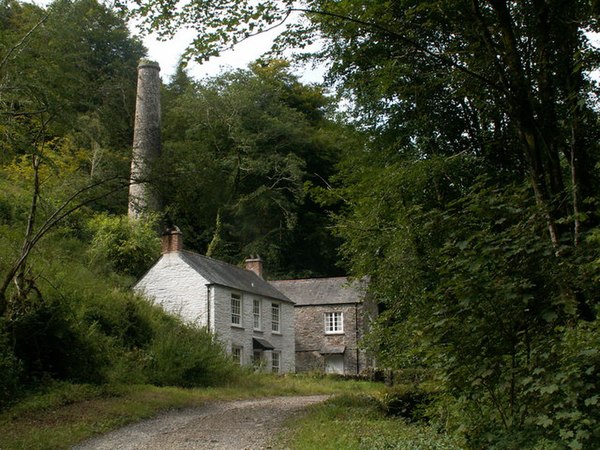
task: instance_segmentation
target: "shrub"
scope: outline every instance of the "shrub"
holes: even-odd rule
[[[30,380],[44,378],[48,376],[58,379],[85,382],[103,382],[103,368],[107,365],[109,357],[93,328],[82,328],[64,302],[49,299],[38,305],[31,305],[11,320],[10,327],[15,340],[15,354],[23,363],[24,368]]]
[[[156,232],[158,216],[147,215],[143,220],[131,221],[125,216],[110,216],[106,214],[99,214],[89,221],[88,226],[93,235],[89,253],[93,263],[106,265],[110,268],[121,274],[137,277],[141,276],[160,255],[160,241]]]
[[[149,348],[149,363],[147,371],[149,382],[159,385],[172,385],[186,387],[204,386],[224,382],[231,378],[237,369],[233,362],[225,353],[222,347],[215,337],[205,329],[200,329],[189,326],[173,319],[173,323],[163,327],[162,332],[158,333]]]
[[[22,370],[22,366],[21,362],[14,354],[10,346],[9,339],[3,332],[3,325],[0,320],[0,407],[5,404],[10,400],[14,398],[19,390],[19,381]]]
[[[415,385],[404,385],[386,389],[380,397],[380,408],[388,415],[400,417],[410,421],[417,421],[425,419],[425,411],[427,407],[432,401],[432,393],[421,388]]]

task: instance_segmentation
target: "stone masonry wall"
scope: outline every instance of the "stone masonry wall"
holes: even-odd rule
[[[323,371],[325,367],[325,360],[322,351],[333,347],[345,346],[344,357],[344,374],[358,374],[367,367],[367,361],[364,351],[360,350],[358,344],[363,334],[364,321],[362,304],[345,304],[341,305],[295,306],[296,322],[296,372]],[[325,312],[343,312],[343,334],[325,334],[325,316]]]

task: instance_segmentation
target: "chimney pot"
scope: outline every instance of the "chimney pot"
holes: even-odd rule
[[[245,260],[245,269],[253,272],[261,278],[263,278],[263,260],[259,257],[261,256],[256,256]]]

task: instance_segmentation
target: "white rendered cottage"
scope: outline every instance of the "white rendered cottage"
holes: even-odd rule
[[[181,232],[175,227],[166,232],[163,238],[163,254],[156,264],[136,283],[134,289],[163,307],[166,311],[180,316],[187,322],[201,327],[205,326],[215,333],[228,352],[243,365],[259,364],[268,370],[279,373],[295,372],[294,303],[262,278],[262,262],[259,258],[247,260],[245,269],[195,253],[183,250]]]

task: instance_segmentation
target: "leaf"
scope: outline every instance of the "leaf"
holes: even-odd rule
[[[555,384],[550,384],[552,385],[545,386],[540,389],[540,393],[547,394],[551,394],[558,391],[559,390],[559,386]]]
[[[553,424],[553,420],[549,417],[546,415],[542,415],[537,418],[536,423],[544,428],[547,428]]]

